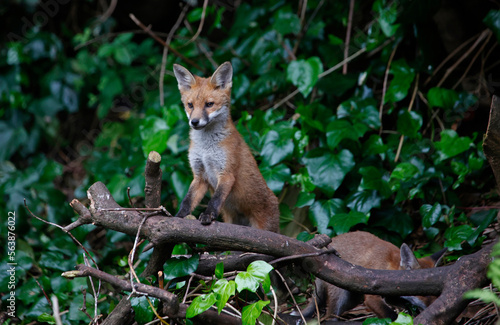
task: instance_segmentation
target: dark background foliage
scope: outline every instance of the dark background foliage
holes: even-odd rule
[[[187,161],[188,128],[172,70],[173,63],[180,63],[198,75],[210,75],[219,64],[230,60],[234,69],[232,117],[256,157],[267,183],[280,199],[282,233],[305,240],[315,232],[334,235],[357,229],[367,230],[398,245],[405,241],[415,244],[421,255],[444,246],[455,252],[451,259],[478,248],[483,240],[482,231],[494,220],[495,212],[469,208],[493,205],[497,200],[494,180],[481,148],[492,95],[499,92],[500,10],[495,2],[466,0],[458,1],[355,1],[351,19],[349,1],[210,1],[203,16],[202,1],[123,1],[11,0],[0,3],[0,211],[2,247],[7,247],[7,213],[16,213],[16,244],[18,316],[26,324],[51,310],[41,290],[56,295],[65,309],[64,321],[74,324],[87,321],[86,316],[77,310],[82,304],[81,286],[86,287],[84,279],[69,282],[58,275],[82,261],[79,249],[61,231],[31,218],[23,205],[24,198],[34,214],[64,226],[77,217],[67,204],[73,198],[85,199],[87,187],[98,180],[106,184],[118,203],[128,207],[127,186],[136,206],[142,205],[145,160],[150,150],[161,152],[164,187],[161,202],[174,214],[192,178]],[[115,274],[124,274],[131,238],[122,234],[86,226],[75,230],[73,235],[91,249],[102,269]],[[162,67],[163,48],[129,18],[131,12],[164,41],[186,6],[186,15],[169,43],[190,62],[170,50]],[[2,253],[0,268],[0,292],[7,292],[7,255]],[[99,304],[100,313],[107,314],[117,301],[112,295]],[[330,73],[329,69],[347,57],[360,54],[344,67]],[[201,33],[192,40],[202,21]]]

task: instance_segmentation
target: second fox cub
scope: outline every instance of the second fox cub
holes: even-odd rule
[[[232,79],[233,70],[230,62],[224,62],[214,73],[210,78],[203,78],[193,75],[184,67],[174,64],[174,72],[191,128],[190,135],[189,160],[194,178],[176,216],[184,217],[191,213],[200,202],[208,190],[212,191],[212,196],[205,211],[199,217],[202,224],[210,224],[222,212],[224,222],[246,225],[278,233],[279,223],[279,211],[277,198],[267,185],[248,146],[236,129],[232,121],[230,114]]]
[[[399,250],[395,245],[379,238],[367,232],[357,231],[358,232],[347,233],[333,238],[327,248],[333,248],[340,254],[341,258],[353,264],[372,269],[395,270],[404,270],[436,267],[437,263],[444,254],[446,250],[439,251],[431,256],[417,259],[409,247],[404,243]],[[381,296],[356,294],[340,288],[316,278],[315,285],[315,295],[319,308],[326,307],[326,317],[339,316],[346,311],[352,309],[364,300],[365,305],[375,313],[378,317],[395,319],[397,315]],[[432,297],[409,297],[401,297],[422,309],[432,302]],[[304,316],[310,317],[316,312],[316,305],[313,298],[310,303],[302,312]]]

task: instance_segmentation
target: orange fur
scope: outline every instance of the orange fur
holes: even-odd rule
[[[444,251],[417,260],[407,245],[403,244],[401,250],[391,243],[385,241],[367,232],[358,231],[355,232],[343,234],[333,238],[327,248],[333,248],[340,254],[341,258],[353,264],[370,269],[393,270],[428,268],[434,267],[436,263],[442,255]],[[346,311],[356,306],[364,300],[365,305],[375,313],[378,317],[395,319],[397,315],[392,308],[384,300],[381,296],[356,294],[340,288],[316,278],[315,285],[315,294],[319,306],[326,305],[326,317],[339,316]],[[412,297],[413,301],[420,304],[424,307],[430,304],[436,298],[428,297]],[[305,316],[310,317],[314,314],[316,307],[313,299],[303,312]]]
[[[182,99],[191,126],[190,139],[189,158],[194,177],[188,192],[182,203],[177,216],[184,217],[193,211],[200,202],[208,188],[212,193],[212,197],[205,212],[200,215],[200,221],[204,224],[210,224],[221,211],[224,222],[246,225],[275,232],[279,231],[279,211],[277,198],[267,185],[248,146],[244,141],[234,125],[230,115],[231,89],[232,83],[232,67],[228,61],[219,67],[210,78],[203,78],[193,75],[186,69],[178,65],[174,65],[174,72],[177,78]]]

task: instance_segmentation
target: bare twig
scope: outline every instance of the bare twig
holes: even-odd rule
[[[167,59],[168,54],[169,46],[164,46],[162,57],[162,62],[160,72],[159,84],[160,104],[162,106],[164,106],[164,92],[163,88],[164,82],[165,71]],[[170,31],[166,39],[165,44],[170,45],[173,36],[183,20],[188,8],[187,3],[183,8],[176,22]]]
[[[493,33],[488,29],[484,31],[483,31],[470,48],[454,63],[451,67],[447,69],[444,75],[437,85],[437,87],[440,87],[449,76],[464,59],[470,55],[481,42],[484,38],[485,38],[491,33]]]
[[[301,254],[289,256],[282,257],[269,262],[267,263],[272,264],[274,264],[285,261],[307,257],[319,256],[324,254],[328,254],[332,253],[338,256],[339,256],[338,252],[334,249],[327,249],[329,250],[324,250],[313,253]]]
[[[414,90],[412,94],[412,95],[408,109],[408,111],[409,113],[412,109],[416,96],[418,89],[419,78],[419,74],[417,74],[415,82]],[[404,136],[403,133],[400,137],[400,139],[394,162],[396,162],[400,159],[399,158],[402,148],[404,140]]]
[[[53,307],[52,304],[51,300],[48,296],[44,289],[37,279],[33,277],[33,278],[41,290],[45,297],[49,305],[49,306]]]
[[[204,69],[193,61],[191,59],[187,58],[175,49],[170,46],[170,45],[165,43],[160,37],[153,32],[152,33],[151,28],[150,26],[146,26],[132,14],[129,14],[129,16],[139,27],[145,31],[154,39],[158,42],[165,47],[167,47],[171,51],[177,56],[190,65],[193,66],[202,71],[204,71]]]
[[[478,38],[479,35],[482,35],[479,33],[472,37],[467,40],[450,53],[438,66],[433,72],[427,79],[424,83],[425,87],[439,71],[443,68],[446,63],[464,48],[468,45],[473,41]]]
[[[337,70],[341,67],[343,66],[343,64],[351,61],[362,54],[366,52],[366,48],[363,48],[346,59],[340,62],[326,71],[318,75],[318,78],[321,78]],[[272,109],[275,109],[283,104],[299,93],[299,89],[297,89],[291,93],[272,107]]]
[[[348,57],[349,53],[349,47],[352,29],[352,23],[354,8],[355,0],[350,0],[349,12],[347,28],[346,35],[344,51],[344,60]],[[344,75],[347,74],[347,70],[348,64],[347,62],[343,65],[343,68],[342,72]]]
[[[204,23],[205,19],[206,11],[208,3],[208,0],[204,0],[201,18],[200,23],[198,27],[197,31],[193,37],[187,42],[184,44],[182,45],[185,46],[189,44],[195,40],[200,34],[203,28]]]
[[[86,297],[87,291],[82,287],[81,289],[83,297],[82,307],[79,310],[83,312],[91,321],[92,324],[94,320],[87,311],[86,301],[87,301]]]
[[[278,270],[275,270],[276,274],[280,277],[282,281],[290,295],[291,299],[292,298],[294,305],[301,317],[303,322],[303,324],[307,324],[307,323],[301,310],[296,301],[294,296],[289,287],[286,281],[282,275]]]
[[[99,21],[104,22],[111,16],[115,9],[117,4],[118,0],[111,0],[111,2],[109,6],[103,14],[103,15],[99,17]]]
[[[383,109],[385,98],[385,96],[387,91],[388,77],[389,77],[390,67],[396,51],[398,47],[398,43],[397,42],[389,58],[386,69],[383,83],[382,96],[379,109],[380,130],[379,132],[381,135],[383,128],[382,118],[383,114]]]
[[[481,47],[476,53],[473,57],[471,61],[462,75],[457,82],[453,85],[452,89],[454,89],[461,83],[468,73],[474,63],[480,54],[481,54],[491,38],[493,34],[494,33],[489,33],[485,41]]]
[[[58,299],[56,295],[54,295],[51,297],[52,303],[53,314],[55,321],[56,325],[62,325],[61,315],[60,315]]]

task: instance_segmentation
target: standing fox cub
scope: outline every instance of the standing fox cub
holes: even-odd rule
[[[406,270],[435,267],[447,249],[438,252],[430,256],[417,259],[409,247],[404,243],[399,250],[395,245],[379,238],[367,232],[358,231],[341,235],[334,237],[327,248],[333,248],[340,254],[341,258],[353,264],[370,269],[393,270]],[[319,308],[326,307],[326,317],[338,316],[356,306],[364,300],[365,305],[375,313],[378,317],[396,319],[397,315],[381,296],[356,294],[340,288],[319,279],[315,280],[315,295]],[[423,309],[433,301],[434,297],[405,296],[401,297],[419,308]],[[316,305],[313,298],[309,304],[302,312],[305,317],[310,317],[316,312]]]
[[[236,129],[230,115],[230,111],[232,80],[232,65],[228,62],[224,62],[209,79],[192,75],[185,67],[175,64],[173,68],[191,129],[190,134],[189,160],[194,178],[176,216],[184,217],[191,213],[200,202],[208,190],[213,194],[205,211],[199,217],[202,224],[209,225],[221,212],[225,222],[251,226],[257,228],[277,232],[279,227],[279,211],[277,198],[267,185],[248,146]]]

